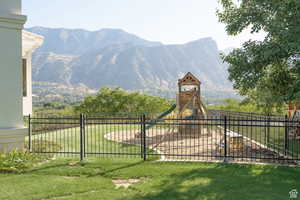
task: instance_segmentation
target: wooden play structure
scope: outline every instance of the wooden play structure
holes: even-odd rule
[[[196,126],[190,125],[188,123],[195,123],[194,121],[188,121],[189,118],[190,119],[203,119],[207,118],[207,113],[204,105],[201,99],[201,83],[192,73],[188,72],[184,77],[178,80],[178,91],[176,100],[178,108],[178,117],[182,119],[187,119],[186,123],[187,123],[186,125],[181,125],[179,128],[179,132],[182,133],[194,133],[199,131],[199,130]]]
[[[187,116],[184,115],[190,115],[187,117],[191,118],[195,119],[206,118],[207,114],[206,115],[206,110],[201,100],[201,83],[192,73],[188,72],[183,78],[178,80],[178,84],[177,103],[179,115],[182,118]]]
[[[173,119],[174,118],[187,119],[184,121],[180,121],[186,125],[180,125],[177,132],[184,133],[193,133],[200,132],[199,126],[191,125],[196,123],[195,122],[196,119],[203,119],[207,118],[207,114],[206,109],[201,99],[201,83],[192,73],[188,72],[184,77],[178,80],[178,91],[176,99],[176,104],[174,104],[167,110],[154,119],[150,121],[149,125],[146,126],[146,130],[153,128],[157,123],[162,120],[167,120],[171,115]],[[174,126],[172,126],[172,130],[167,132],[174,132]],[[135,136],[140,137],[140,132]],[[195,120],[190,120],[194,118]]]

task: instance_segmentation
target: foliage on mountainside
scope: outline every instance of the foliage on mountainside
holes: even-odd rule
[[[239,90],[240,94],[247,96],[259,105],[263,105],[271,110],[275,107],[281,107],[290,101],[296,101],[300,103],[300,13],[300,1],[296,0],[256,0],[246,1],[220,0],[223,9],[217,12],[220,22],[226,23],[226,32],[231,35],[236,35],[250,28],[251,33],[265,32],[267,37],[262,41],[249,41],[244,43],[242,48],[236,49],[223,58],[229,65],[229,78],[234,84],[234,88]]]

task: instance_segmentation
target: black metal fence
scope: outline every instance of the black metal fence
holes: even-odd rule
[[[86,157],[106,157],[110,156],[133,157],[141,158],[145,160],[150,157],[165,160],[194,160],[205,161],[262,162],[270,162],[291,163],[296,164],[300,159],[300,121],[292,120],[287,117],[283,116],[244,115],[235,113],[226,113],[215,111],[211,111],[208,119],[187,119],[167,118],[160,120],[155,120],[144,115],[137,117],[127,117],[87,116],[83,115],[70,117],[29,117],[29,124],[28,147],[29,151],[33,153],[49,154],[57,156],[76,156],[83,160]]]

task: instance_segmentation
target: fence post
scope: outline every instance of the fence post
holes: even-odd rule
[[[31,116],[29,113],[28,122],[28,135],[29,139],[28,137],[29,141],[29,145],[28,143],[29,147],[28,145],[30,154],[32,151],[32,137],[31,122]]]
[[[225,114],[224,119],[224,162],[228,161],[227,160],[227,117]]]
[[[143,158],[145,162],[147,158],[147,156],[146,137],[146,118],[144,113],[142,116],[142,130],[143,146]]]
[[[252,111],[250,114],[250,139],[253,140],[252,135],[253,137],[253,120]],[[251,144],[251,149],[252,147],[252,142]],[[252,152],[251,155],[252,157]]]
[[[80,114],[80,160],[82,161],[84,158],[84,115],[82,114]]]
[[[141,114],[139,121],[140,119],[140,141],[141,147],[140,145],[141,150],[140,148],[141,155],[141,158],[144,158],[144,147],[143,142],[144,144],[143,135],[143,117]]]
[[[85,133],[86,129],[85,127],[86,125],[86,117],[83,113],[83,155],[85,159],[86,155],[86,146],[88,146],[86,143],[86,131]]]
[[[268,114],[267,123],[267,145],[269,148],[270,144],[269,146],[270,140],[270,133],[271,121],[270,123],[271,119],[270,114]]]
[[[288,121],[288,118],[286,114],[285,117],[285,138],[284,142],[285,140],[284,147],[284,154],[287,155],[288,147],[288,123],[287,125]]]

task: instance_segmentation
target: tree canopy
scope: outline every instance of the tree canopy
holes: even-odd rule
[[[246,30],[250,29],[251,33],[265,32],[267,37],[262,41],[256,41],[250,40],[244,43],[242,48],[236,49],[223,58],[225,62],[229,63],[229,79],[233,82],[234,86],[241,94],[255,100],[257,104],[269,106],[279,106],[290,101],[292,101],[300,103],[300,0],[242,0],[238,1],[230,0],[219,0],[222,9],[217,11],[220,22],[225,23],[228,35],[236,35]]]
[[[256,105],[254,104],[252,99],[244,99],[243,101],[235,100],[237,99],[232,99],[228,98],[230,99],[225,99],[223,104],[217,105],[212,105],[208,106],[208,109],[214,109],[228,111],[246,112],[257,113],[269,113],[266,106],[260,105]],[[278,107],[277,109],[272,111],[272,114],[284,114],[284,107]]]
[[[103,113],[115,114],[126,113],[133,113],[137,114],[146,113],[152,113],[154,114],[162,112],[166,110],[171,106],[171,102],[168,100],[163,98],[151,96],[149,95],[137,92],[127,92],[119,88],[109,88],[105,87],[100,90],[96,96],[87,96],[82,104],[78,106],[74,109],[79,113],[81,113],[93,115]]]

